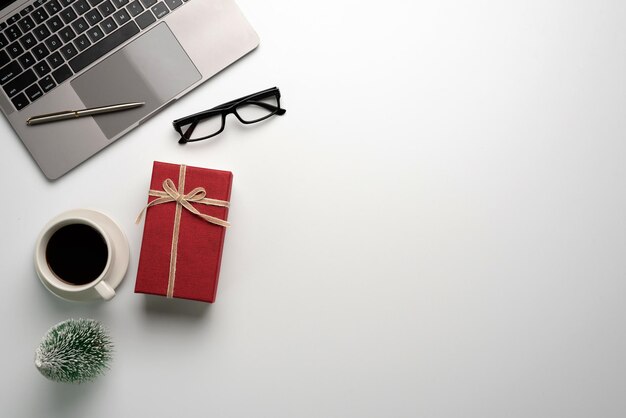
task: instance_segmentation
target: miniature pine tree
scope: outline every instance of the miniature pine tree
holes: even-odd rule
[[[92,380],[103,373],[107,369],[112,357],[113,346],[107,331],[99,322],[89,319],[69,319],[52,327],[43,338],[36,352],[35,363],[38,370],[47,378],[55,381],[64,382],[79,383]]]

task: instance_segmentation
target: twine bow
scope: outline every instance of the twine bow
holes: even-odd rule
[[[214,206],[229,207],[229,202],[215,199],[206,198],[206,190],[201,187],[197,187],[185,194],[175,188],[174,182],[168,178],[163,183],[163,190],[150,190],[149,195],[157,198],[146,205],[136,219],[136,225],[140,222],[144,213],[149,207],[170,202],[175,202],[181,205],[190,212],[210,223],[225,227],[229,227],[230,223],[221,219],[199,212],[191,203],[197,203]]]
[[[166,296],[169,298],[173,297],[176,274],[176,270],[180,225],[182,208],[184,208],[193,214],[210,223],[224,227],[229,227],[230,223],[222,219],[201,213],[190,203],[194,203],[222,207],[229,207],[229,202],[215,199],[206,198],[206,190],[198,186],[185,195],[184,191],[186,174],[186,166],[181,164],[179,174],[178,189],[176,189],[174,182],[168,177],[163,183],[163,190],[149,190],[149,196],[158,197],[147,204],[139,214],[136,220],[136,225],[140,222],[143,215],[146,210],[153,206],[172,202],[176,202],[176,206],[172,236],[172,243],[170,255],[170,264],[168,282],[168,286]]]

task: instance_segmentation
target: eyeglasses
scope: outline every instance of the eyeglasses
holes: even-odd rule
[[[284,115],[286,110],[280,107],[280,91],[276,86],[223,104],[207,110],[182,118],[173,121],[174,128],[181,136],[179,140],[180,144],[202,140],[215,136],[224,131],[226,116],[232,112],[242,124],[250,124],[262,121],[274,115]]]

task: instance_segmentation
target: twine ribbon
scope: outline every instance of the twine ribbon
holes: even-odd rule
[[[174,287],[176,275],[176,267],[180,226],[180,222],[183,208],[209,223],[224,227],[230,227],[230,223],[219,218],[204,214],[198,211],[191,203],[222,207],[229,207],[229,202],[221,200],[206,198],[206,190],[202,187],[197,187],[186,194],[184,192],[186,173],[186,165],[181,165],[179,170],[178,189],[176,189],[174,182],[169,178],[165,179],[163,183],[163,190],[149,190],[149,195],[158,198],[148,203],[141,211],[136,219],[135,223],[138,224],[149,207],[172,202],[176,203],[172,242],[172,248],[170,254],[170,264],[167,293],[166,295],[169,299],[173,297]]]

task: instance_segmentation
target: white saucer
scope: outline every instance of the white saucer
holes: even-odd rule
[[[106,232],[109,236],[111,243],[114,248],[114,254],[115,260],[112,261],[108,276],[105,281],[111,288],[116,289],[124,278],[129,264],[130,256],[130,251],[128,241],[120,226],[108,216],[98,211],[86,209],[75,209],[62,213],[53,219],[43,228],[44,232],[51,225],[62,219],[70,217],[84,218],[88,218],[99,224]],[[59,289],[52,289],[46,280],[43,279],[38,269],[36,269],[39,279],[50,292],[59,298],[70,301],[84,301],[103,300],[94,288],[78,292],[70,292]]]

